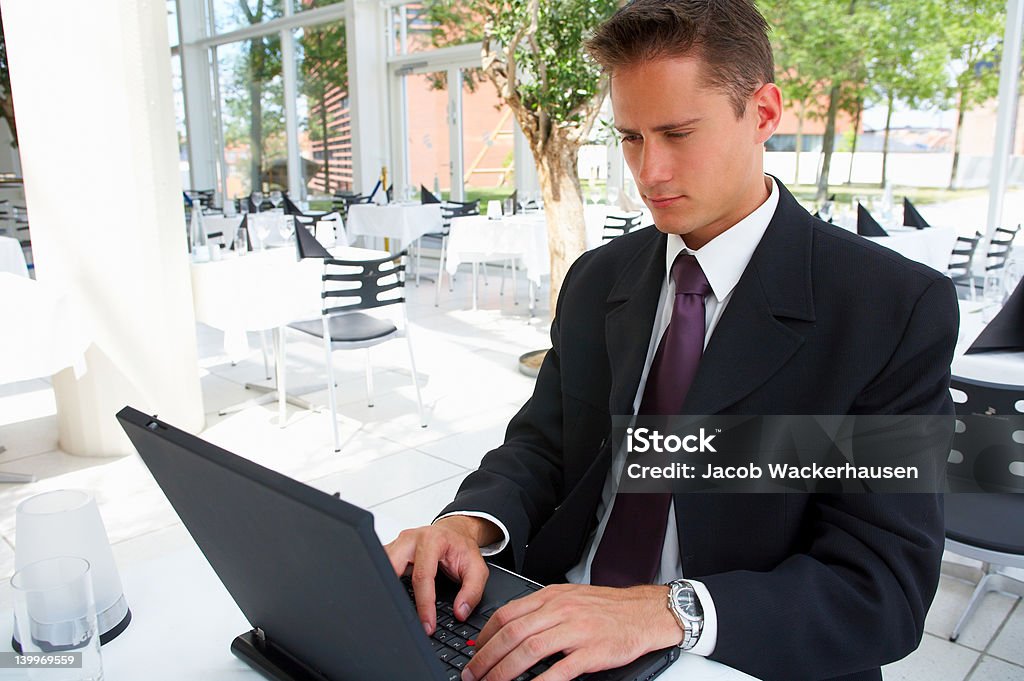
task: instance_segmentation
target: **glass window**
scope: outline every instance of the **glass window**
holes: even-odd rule
[[[294,0],[294,11],[299,12],[331,5],[344,3],[344,0]]]
[[[348,83],[348,70],[345,22],[338,22],[306,28],[296,32],[296,44],[299,82],[297,110],[299,122],[299,145],[304,184],[309,194],[332,194],[339,191],[351,191],[353,184],[351,130]]]
[[[514,166],[514,121],[511,109],[499,99],[492,83],[483,80],[480,69],[462,69],[462,118],[464,157],[464,182],[467,198],[489,199],[498,196],[511,195],[515,187]]]
[[[214,23],[214,32],[218,34],[228,32],[275,18],[283,16],[283,3],[291,0],[210,0]]]
[[[227,194],[229,198],[247,195],[254,188],[287,190],[287,143],[285,129],[280,39],[275,34],[220,46],[216,50]]]
[[[481,16],[470,11],[464,3],[421,3],[413,2],[394,8],[392,29],[394,54],[408,54],[426,51],[441,47],[452,46],[480,40],[483,25]]]
[[[445,71],[422,74],[412,74],[404,76],[406,99],[406,122],[410,186],[417,189],[422,185],[431,191],[449,196],[451,189],[450,139],[447,114],[448,98]]]

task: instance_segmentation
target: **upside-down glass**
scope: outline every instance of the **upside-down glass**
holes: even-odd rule
[[[20,660],[24,663],[28,679],[43,681],[102,681],[103,675],[93,587],[89,561],[78,557],[60,556],[29,563],[16,572],[11,579],[14,596],[16,632],[22,647]],[[76,660],[68,667],[72,654]]]

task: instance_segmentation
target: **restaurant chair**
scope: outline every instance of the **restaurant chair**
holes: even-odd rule
[[[443,202],[441,207],[442,217],[442,231],[438,233],[431,233],[423,236],[439,238],[441,242],[438,273],[435,290],[435,307],[439,306],[439,298],[445,269],[448,238],[451,226],[451,220],[455,217],[461,217],[479,215],[479,199],[470,202],[448,201]],[[419,252],[417,252],[417,276],[420,270],[419,259]],[[452,291],[452,279],[449,277],[449,291]]]
[[[642,211],[637,211],[623,214],[608,214],[605,219],[603,230],[602,241],[609,241],[617,237],[627,233],[639,227],[643,215]]]
[[[995,590],[1024,597],[1024,581],[1004,571],[1005,567],[1024,569],[1024,440],[1020,427],[1024,406],[1019,387],[952,377],[951,388],[958,419],[947,469],[947,480],[950,493],[945,494],[945,550],[982,562],[983,573],[963,613],[950,634],[950,641],[956,641],[986,594]]]
[[[366,349],[366,378],[368,405],[373,407],[373,374],[369,349],[388,340],[405,337],[407,345],[421,428],[426,426],[410,334],[404,292],[407,253],[403,253],[374,260],[349,260],[324,258],[322,278],[322,309],[320,318],[289,324],[292,329],[322,339],[327,369],[327,383],[335,452],[340,451],[332,356],[335,350]],[[401,306],[401,325],[393,320],[369,315],[364,311],[394,305]]]
[[[1004,268],[1012,250],[1014,240],[1022,228],[1019,224],[1013,228],[998,227],[989,243],[988,253],[987,251],[985,270],[988,272]]]
[[[975,296],[974,278],[972,272],[972,264],[975,252],[982,236],[979,232],[973,238],[958,236],[953,248],[947,270],[947,275],[953,282],[957,291],[958,298],[974,300]]]

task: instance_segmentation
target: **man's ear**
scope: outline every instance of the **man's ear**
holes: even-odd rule
[[[779,126],[782,114],[782,99],[780,89],[773,83],[766,83],[757,90],[751,97],[751,103],[755,108],[757,125],[756,130],[756,142],[763,145],[774,133]]]

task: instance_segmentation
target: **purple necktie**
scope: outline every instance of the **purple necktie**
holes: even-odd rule
[[[705,298],[712,290],[695,257],[682,251],[673,263],[671,273],[675,286],[675,296],[671,320],[661,340],[650,369],[639,411],[640,415],[670,415],[679,414],[703,353],[705,330]],[[612,511],[591,567],[591,584],[620,587],[653,583],[659,569],[672,495],[668,493],[621,493],[616,495]]]

